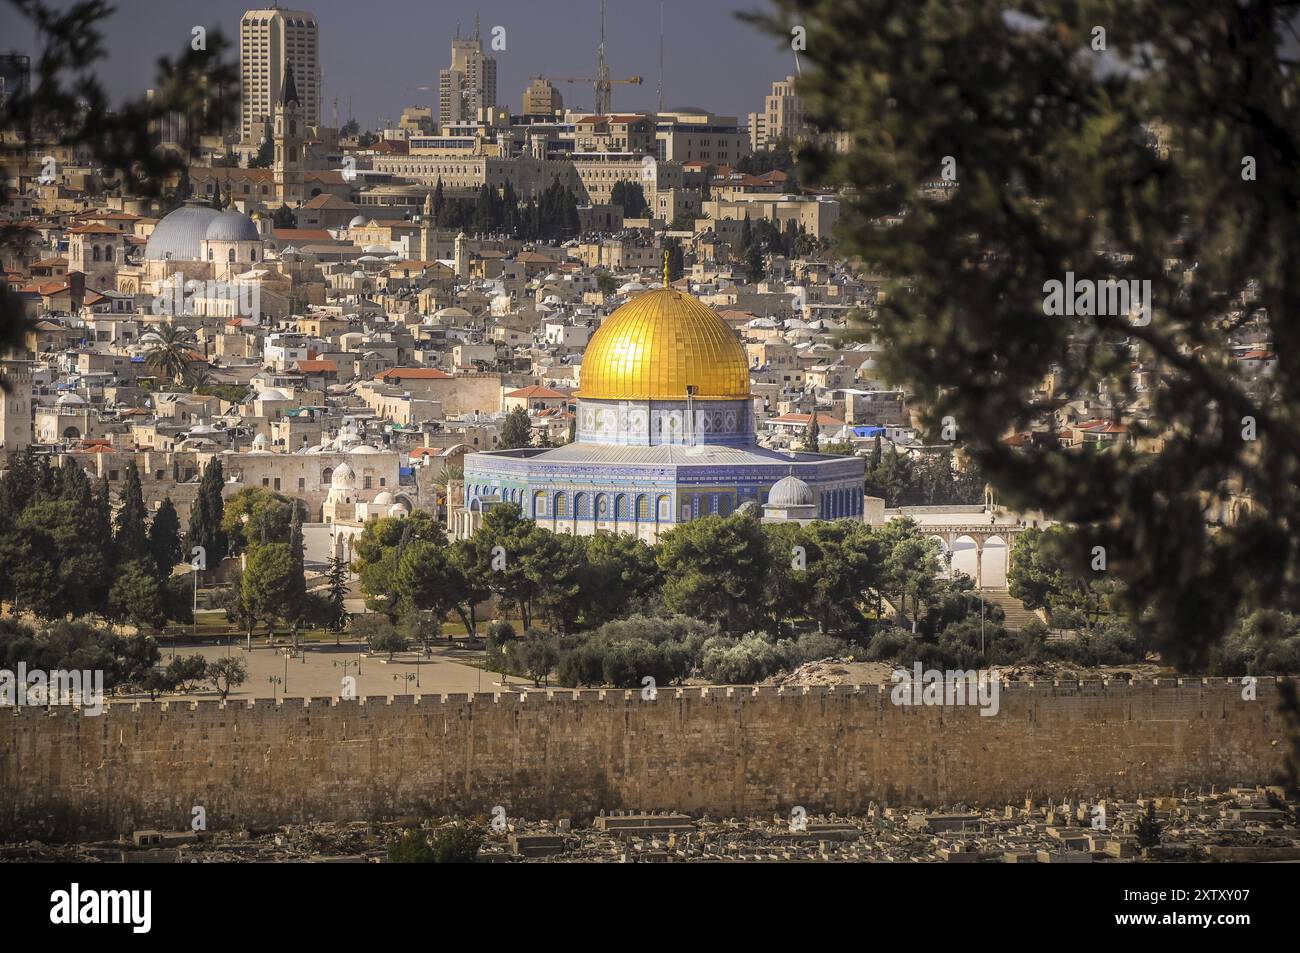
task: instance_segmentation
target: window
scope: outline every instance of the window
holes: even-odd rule
[[[298,480],[298,490],[305,490],[305,482],[306,484],[305,478],[300,477]]]

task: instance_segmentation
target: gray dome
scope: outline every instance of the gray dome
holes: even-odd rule
[[[776,507],[787,507],[810,506],[814,504],[814,497],[811,488],[803,481],[793,476],[786,476],[773,485],[768,496],[767,504]]]
[[[205,235],[206,239],[212,241],[260,241],[260,235],[256,226],[247,216],[240,212],[228,209],[218,214],[207,227]]]
[[[200,242],[206,237],[209,225],[222,214],[209,206],[200,204],[187,204],[171,212],[158,222],[147,241],[144,258],[148,260],[201,260]]]

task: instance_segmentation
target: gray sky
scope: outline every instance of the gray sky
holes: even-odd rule
[[[312,11],[320,24],[325,89],[324,118],[328,123],[333,97],[338,96],[341,121],[347,118],[350,94],[353,114],[364,125],[375,125],[381,115],[396,119],[404,105],[429,105],[431,94],[406,88],[437,83],[437,71],[450,63],[450,44],[459,21],[464,34],[472,32],[475,13],[479,12],[484,36],[498,23],[506,28],[506,50],[498,53],[498,101],[517,112],[530,75],[593,76],[599,31],[597,0],[315,0],[286,6]],[[665,0],[664,106],[694,105],[741,117],[759,107],[772,82],[794,71],[793,53],[775,40],[734,19],[736,11],[766,8],[765,0]],[[193,25],[218,26],[234,40],[241,12],[255,4],[226,0],[117,0],[118,9],[105,27],[108,58],[98,70],[112,95],[123,99],[152,85],[159,56],[177,54],[189,41]],[[641,110],[655,108],[658,70],[659,3],[655,0],[607,0],[607,52],[614,77],[642,75],[643,86],[614,86],[614,109]],[[10,5],[0,4],[0,48],[35,53],[35,38],[25,23],[17,25]],[[566,106],[591,106],[590,85],[559,84]]]

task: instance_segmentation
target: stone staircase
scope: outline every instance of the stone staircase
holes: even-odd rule
[[[1034,619],[1038,618],[1035,612],[1024,607],[1023,603],[1011,596],[1007,589],[986,589],[981,592],[987,604],[996,604],[1001,608],[1005,615],[1004,627],[1010,631],[1018,630]]]

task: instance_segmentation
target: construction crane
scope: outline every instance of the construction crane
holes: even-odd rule
[[[605,58],[605,1],[601,0],[600,9],[600,40],[597,50],[597,68],[595,77],[560,77],[538,76],[534,78],[555,82],[578,83],[592,83],[595,93],[595,109],[597,114],[606,116],[610,113],[612,101],[612,84],[642,85],[643,78],[639,76],[617,79],[611,79],[609,65]]]
[[[641,85],[644,79],[639,76],[617,79],[606,78],[603,82],[598,78],[588,77],[559,77],[538,75],[532,78],[555,83],[559,82],[593,84],[595,91],[596,99],[595,112],[600,115],[608,115],[611,108],[611,85],[616,84]]]

